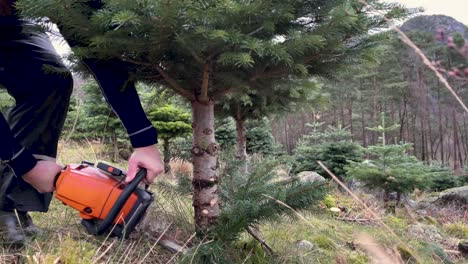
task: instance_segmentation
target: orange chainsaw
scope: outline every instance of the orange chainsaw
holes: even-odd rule
[[[97,163],[96,168],[103,172],[102,176],[84,172],[83,169],[89,167],[94,167],[94,164],[89,162],[82,162],[82,164],[76,165],[67,165],[60,174],[57,175],[55,182],[56,191],[55,197],[67,205],[79,211],[79,214],[82,219],[81,223],[86,229],[88,233],[98,236],[104,234],[108,234],[119,237],[128,237],[135,228],[138,223],[142,220],[149,206],[154,200],[154,195],[145,188],[140,188],[139,183],[146,177],[146,169],[141,169],[130,183],[125,183],[126,173],[122,170],[101,162]]]

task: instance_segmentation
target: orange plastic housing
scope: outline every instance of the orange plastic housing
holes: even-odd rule
[[[68,165],[65,170],[60,174],[56,182],[56,188],[55,197],[67,205],[79,211],[82,219],[91,219],[95,218],[104,220],[122,191],[120,188],[121,183],[110,177],[87,174],[77,169],[79,167],[72,168]],[[131,211],[137,200],[137,195],[131,193],[131,195],[113,222],[121,225]]]

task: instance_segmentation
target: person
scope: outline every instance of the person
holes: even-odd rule
[[[70,72],[65,66],[45,33],[37,30],[37,25],[19,18],[13,7],[14,0],[0,0],[0,84],[17,102],[5,117],[0,114],[0,230],[5,242],[17,245],[23,245],[28,236],[38,231],[28,213],[32,211],[47,212],[54,188],[54,179],[63,168],[56,163],[57,146],[68,108],[73,85],[73,80]],[[128,161],[127,181],[131,181],[139,168],[147,168],[146,184],[151,184],[164,167],[157,146],[157,131],[147,118],[141,105],[133,82],[129,78],[128,65],[117,60],[103,61],[92,59],[82,61],[94,76],[107,100],[125,127],[134,151]]]

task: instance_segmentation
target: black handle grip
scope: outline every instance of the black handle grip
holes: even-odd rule
[[[126,187],[122,192],[116,201],[109,213],[106,217],[99,225],[95,231],[95,235],[102,235],[112,224],[117,215],[121,210],[127,201],[130,196],[137,188],[139,183],[146,177],[147,171],[146,169],[142,168],[137,173],[135,177]]]

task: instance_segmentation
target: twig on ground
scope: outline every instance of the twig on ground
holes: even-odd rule
[[[354,218],[340,217],[336,217],[335,219],[344,221],[349,222],[371,222],[377,220],[375,219],[364,219]]]
[[[164,230],[157,239],[145,256],[140,260],[139,264],[143,263],[143,262],[149,255],[153,250],[156,245],[157,245],[160,240],[168,230],[172,224],[171,222]]]
[[[249,226],[245,228],[248,233],[261,244],[264,249],[265,250],[266,250],[268,254],[273,255],[274,253],[273,249],[271,248],[265,240],[259,233],[259,232],[256,228]]]
[[[105,256],[105,255],[113,246],[116,241],[115,239],[106,249],[106,250],[93,261],[93,263],[97,263],[101,258]]]
[[[185,253],[184,248],[185,250],[187,245],[196,235],[196,233],[193,233],[184,244],[181,248],[181,250],[177,252],[171,257],[166,264],[167,264],[173,261],[178,254],[182,252]]]

